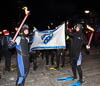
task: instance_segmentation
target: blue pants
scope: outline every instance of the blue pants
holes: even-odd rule
[[[19,53],[17,58],[18,64],[18,74],[16,84],[16,86],[24,86],[25,80],[29,72],[29,56],[21,56]]]

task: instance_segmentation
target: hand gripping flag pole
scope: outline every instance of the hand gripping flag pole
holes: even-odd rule
[[[24,10],[26,15],[25,16],[23,20],[18,29],[13,39],[12,38],[12,42],[14,42],[18,34],[26,20],[30,12],[30,10],[29,12],[27,7],[23,7],[22,9]]]
[[[92,32],[89,39],[88,45],[89,47],[93,36],[94,29],[88,25],[87,24],[87,28],[92,31]]]

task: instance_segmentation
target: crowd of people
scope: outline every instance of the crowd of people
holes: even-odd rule
[[[82,56],[82,51],[83,45],[87,45],[86,48],[87,52],[90,47],[90,45],[88,45],[89,38],[89,31],[87,34],[84,30],[85,27],[82,24],[78,23],[79,24],[75,24],[73,28],[68,28],[68,25],[65,30],[66,40],[66,45],[69,46],[65,49],[61,49],[45,50],[34,50],[30,52],[29,50],[30,46],[34,40],[34,34],[36,30],[34,30],[31,32],[28,30],[30,29],[28,25],[26,24],[23,25],[21,30],[19,34],[14,42],[12,41],[12,37],[7,29],[2,31],[2,35],[0,35],[0,62],[2,59],[1,57],[4,57],[5,59],[5,71],[11,72],[11,57],[13,53],[12,54],[12,49],[15,48],[16,48],[15,52],[17,52],[17,71],[17,75],[16,86],[24,86],[25,80],[29,72],[30,64],[32,61],[33,63],[33,70],[35,70],[37,69],[39,65],[37,65],[37,58],[41,52],[41,57],[42,59],[46,58],[45,66],[46,65],[55,65],[55,61],[56,63],[55,69],[59,69],[60,66],[63,67],[65,66],[66,56],[66,52],[69,51],[69,57],[70,57],[67,62],[69,62],[71,64],[73,75],[73,80],[77,79],[77,75],[76,71],[78,71],[79,78],[79,82],[82,83],[83,83],[83,74],[81,66]],[[99,40],[99,36],[98,35],[95,35],[95,42],[96,46]],[[0,74],[0,78],[2,79],[2,77]],[[97,33],[97,30],[94,32]],[[50,28],[49,26],[48,31]],[[98,36],[98,38],[96,37]],[[57,58],[54,58],[55,57]]]

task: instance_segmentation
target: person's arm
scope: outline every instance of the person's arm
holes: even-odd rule
[[[86,36],[85,35],[84,33],[83,36],[83,44],[86,45],[86,49],[90,49],[90,46],[88,44],[88,40]]]
[[[67,30],[65,31],[66,37],[68,35],[70,37],[74,37],[74,32],[70,32]]]
[[[19,35],[14,42],[12,41],[9,42],[8,46],[9,48],[13,48],[17,46],[15,45],[19,45],[21,37],[20,39]]]
[[[28,43],[31,44],[32,44],[34,40],[34,36],[33,35],[31,41],[30,39]]]
[[[14,42],[10,41],[8,45],[9,48],[11,49],[15,47],[16,46],[16,42]]]
[[[83,37],[82,36],[83,40],[83,44],[86,45],[88,44],[88,40],[85,34],[82,35]]]

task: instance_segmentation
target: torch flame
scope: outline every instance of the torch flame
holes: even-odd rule
[[[68,25],[69,23],[68,19],[66,24]]]
[[[29,9],[25,6],[26,7],[21,8],[25,11],[25,14],[29,14],[31,12],[27,10]]]
[[[94,29],[88,25],[87,24],[87,28],[90,30],[94,32]]]

